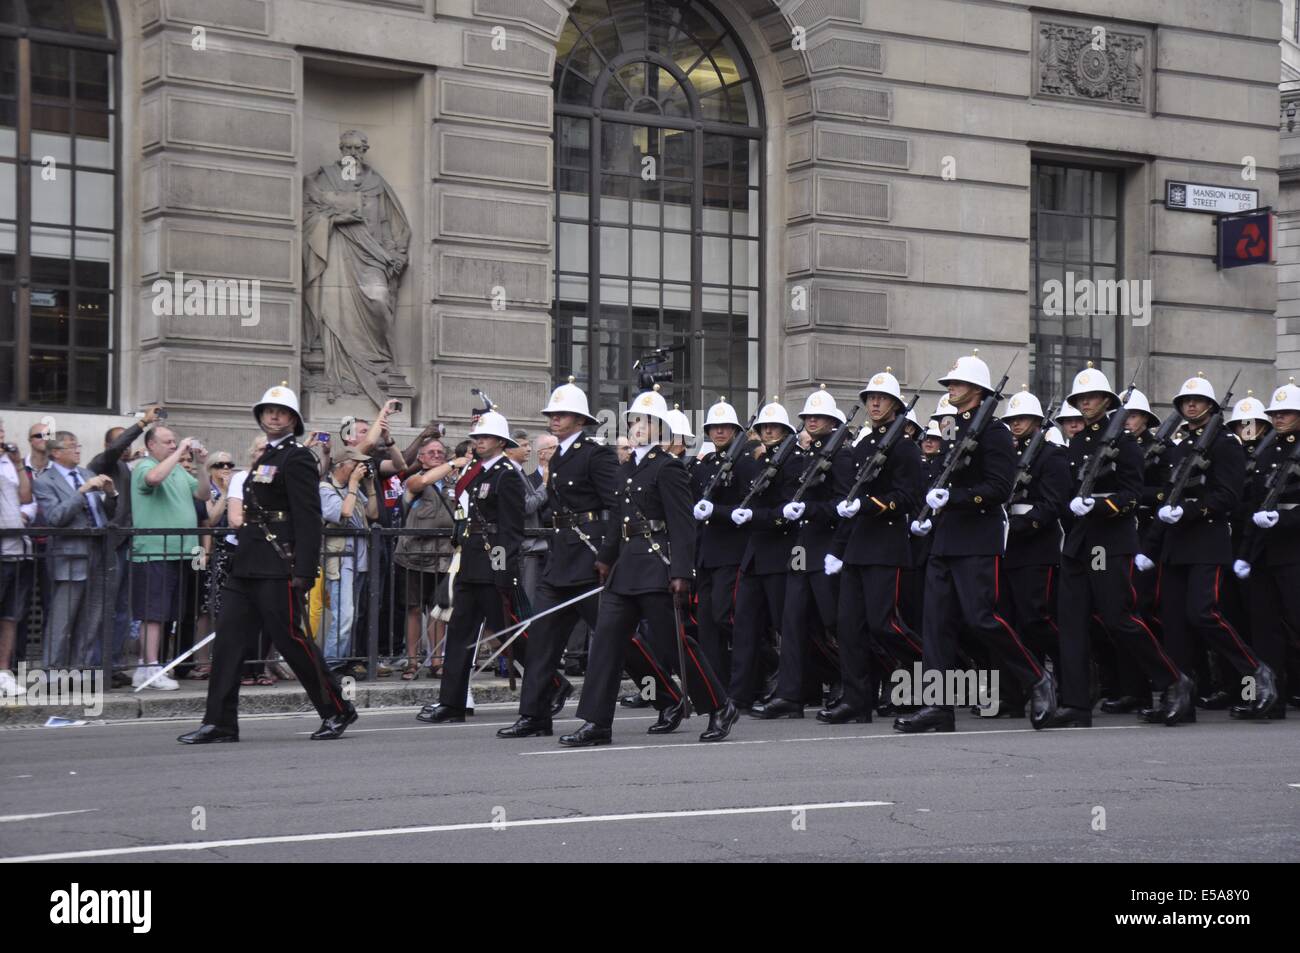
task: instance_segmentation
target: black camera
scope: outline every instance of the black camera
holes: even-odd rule
[[[19,448],[15,444],[7,443],[0,444],[0,449],[5,453],[12,453],[17,452]]]
[[[650,355],[641,358],[632,366],[637,373],[637,380],[638,392],[651,391],[656,383],[671,383],[673,379],[673,371],[671,367],[671,353],[669,348],[660,347],[655,349]]]

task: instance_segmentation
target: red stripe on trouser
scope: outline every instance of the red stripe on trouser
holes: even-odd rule
[[[1223,567],[1216,567],[1215,572],[1214,599],[1216,608],[1211,613],[1222,629],[1227,631],[1247,660],[1255,668],[1259,668],[1259,663],[1239,637],[1237,631],[1221,615],[1217,608],[1219,601],[1220,579]]]
[[[908,646],[918,653],[922,653],[922,648],[911,639],[899,625],[897,620],[901,615],[899,603],[900,599],[901,577],[901,567],[896,572],[894,601],[890,616],[890,623],[895,632],[901,636]]]
[[[637,636],[633,636],[632,643],[643,656],[655,673],[665,685],[671,697],[676,701],[680,701],[680,696],[675,690],[670,679],[665,675],[656,663],[652,656],[648,653]]]
[[[1047,621],[1055,633],[1059,636],[1059,629],[1057,625],[1051,609],[1051,599],[1053,572],[1054,567],[1049,566],[1045,591],[1045,605],[1047,608]]]
[[[689,659],[695,666],[710,696],[711,701],[715,709],[720,708],[717,698],[708,679],[705,675],[703,669],[691,648],[683,627],[679,632],[679,636],[682,640],[683,646]],[[683,687],[686,687],[686,676],[683,671],[682,675]]]
[[[1037,662],[1020,640],[1017,634],[997,612],[993,611],[993,616],[1011,637],[1014,643],[1028,662],[1036,677],[1042,679],[1043,673]],[[1000,591],[1000,557],[995,557],[995,581],[994,606],[998,602]]]
[[[1163,648],[1150,629],[1136,612],[1130,614],[1130,619],[1145,632],[1155,648],[1161,661],[1166,667],[1176,682],[1182,673],[1168,656],[1164,653]],[[1128,577],[1130,592],[1135,608],[1137,604],[1137,593],[1132,581],[1135,560],[1131,557]],[[1160,578],[1158,574],[1157,579],[1157,594],[1159,588]]]
[[[733,584],[729,617],[729,624],[734,625],[734,618],[737,599],[739,582],[741,577],[741,570],[738,566],[736,577]]]
[[[288,584],[288,599],[290,623],[290,635],[300,646],[306,655],[309,664],[314,661],[314,657],[297,629],[294,617],[294,592],[291,580]],[[342,713],[343,707],[340,701],[333,691],[332,685],[327,677],[323,677],[321,664],[316,665],[318,679],[337,709]]]

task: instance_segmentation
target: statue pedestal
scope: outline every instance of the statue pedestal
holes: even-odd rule
[[[332,402],[325,393],[308,391],[302,394],[302,408],[307,430],[326,430],[336,438],[343,418],[349,416],[373,421],[379,410],[367,396],[338,395]],[[394,412],[389,418],[391,427],[394,432],[420,429],[413,427],[412,405],[415,389],[409,385],[390,387],[388,392],[391,397],[402,401],[402,410]]]

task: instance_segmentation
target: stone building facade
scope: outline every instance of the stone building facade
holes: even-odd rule
[[[303,384],[311,422],[331,431],[366,401],[310,386],[321,360],[303,333],[302,177],[336,158],[339,133],[358,128],[369,138],[369,158],[400,198],[411,227],[409,266],[402,272],[391,346],[405,382],[403,424],[465,421],[480,386],[512,416],[534,420],[556,378],[572,372],[610,407],[636,383],[630,364],[656,346],[671,347],[672,398],[697,411],[724,393],[743,406],[778,393],[792,409],[820,382],[847,402],[870,372],[891,365],[907,388],[939,375],[974,346],[996,371],[1020,351],[1011,381],[1059,391],[1088,358],[1121,378],[1142,366],[1139,384],[1162,404],[1198,368],[1221,386],[1241,366],[1240,392],[1272,386],[1280,320],[1277,268],[1215,269],[1212,217],[1165,208],[1166,179],[1259,190],[1259,205],[1279,205],[1278,26],[1294,0],[840,0],[65,0],[25,0],[26,9],[66,9],[65,29],[13,20],[0,37],[20,76],[100,14],[111,72],[112,234],[111,339],[103,372],[86,357],[79,391],[12,389],[0,406],[12,429],[46,413],[90,438],[146,400],[164,400],[180,423],[215,446],[243,447],[250,430],[247,405],[271,383]],[[31,269],[41,231],[20,176],[10,226],[12,300],[21,332],[9,352],[16,365],[37,359],[35,341],[61,301]],[[156,314],[154,281],[184,278],[260,282],[260,316]],[[1043,307],[1047,281],[1138,281],[1128,314],[1056,315]],[[15,106],[17,138],[40,136],[42,72],[0,95],[38,107],[26,120]],[[19,150],[0,163],[40,166],[41,156]]]

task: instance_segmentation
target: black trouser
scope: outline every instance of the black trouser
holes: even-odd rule
[[[925,582],[925,562],[918,566],[903,569],[900,596],[900,615],[908,627],[914,632],[920,632],[922,628]]]
[[[1061,643],[1060,699],[1063,706],[1090,710],[1092,706],[1090,657],[1091,651],[1090,628],[1095,616],[1118,648],[1136,662],[1157,691],[1162,691],[1175,681],[1181,672],[1137,613],[1133,558],[1128,554],[1114,555],[1102,569],[1091,569],[1091,558],[1082,560],[1062,554],[1057,616]]]
[[[1163,564],[1162,568],[1161,593],[1166,646],[1175,663],[1184,671],[1192,671],[1206,648],[1212,649],[1233,666],[1239,675],[1247,675],[1259,667],[1258,660],[1223,614],[1220,604],[1220,593],[1226,571],[1224,566],[1205,564]]]
[[[1257,658],[1269,666],[1275,674],[1280,695],[1285,701],[1287,693],[1288,628],[1293,636],[1300,631],[1300,563],[1273,567],[1261,567],[1253,572],[1246,582],[1244,590],[1251,611],[1253,644]]]
[[[598,595],[593,595],[530,624],[523,636],[513,644],[518,645],[527,639],[526,662],[521,691],[519,713],[524,716],[549,719],[552,699],[557,689],[562,683],[556,672],[572,631],[581,618],[594,629],[598,611]],[[596,588],[594,581],[576,586],[559,587],[542,580],[537,586],[532,610],[535,615]]]
[[[738,586],[729,684],[731,696],[738,706],[747,707],[755,701],[760,683],[760,663],[763,650],[768,642],[770,630],[779,627],[783,621],[786,587],[786,573],[775,573],[760,575],[742,572]]]
[[[928,561],[923,636],[923,665],[926,670],[952,671],[960,633],[964,629],[984,647],[994,665],[1010,674],[1026,692],[1043,676],[1042,668],[1008,622],[996,610],[999,594],[1001,557],[989,555],[951,557],[931,554]]]
[[[1052,658],[1054,666],[1060,667],[1060,639],[1054,615],[1056,604],[1055,589],[1059,572],[1058,567],[1053,565],[1018,566],[1004,571],[1006,577],[999,596],[999,611],[1012,621],[1016,630],[1041,663],[1048,657]]]
[[[214,642],[204,723],[230,728],[236,727],[241,663],[258,633],[266,633],[292,670],[319,714],[324,718],[343,713],[348,707],[335,677],[327,671],[321,652],[306,630],[306,599],[292,588],[289,578],[272,579],[227,577],[222,593],[222,608]]]
[[[696,584],[698,597],[697,620],[700,644],[715,672],[727,674],[732,640],[740,571],[738,565],[705,568],[699,571]]]
[[[922,647],[918,638],[902,619],[901,608],[902,586],[906,571],[897,567],[844,565],[841,574],[837,630],[843,703],[858,711],[868,711],[875,706],[881,676],[893,671],[896,666],[910,664],[921,657]]]
[[[494,584],[463,581],[458,576],[454,584],[452,615],[446,630],[444,662],[438,703],[446,707],[459,710],[465,709],[469,682],[475,659],[475,650],[482,625],[495,632],[506,628],[507,609],[512,613],[514,608],[506,606],[507,598]]]
[[[605,728],[611,728],[624,667],[639,687],[653,686],[652,702],[657,709],[662,710],[680,701],[680,694],[669,678],[669,673],[678,667],[677,652],[679,638],[683,641],[686,660],[685,684],[695,711],[709,714],[724,707],[727,700],[725,688],[709,664],[698,644],[677,625],[672,595],[666,591],[631,595],[612,593],[608,589],[601,595],[584,684],[577,713],[584,720]],[[653,633],[654,645],[648,645],[635,631],[643,619]]]
[[[799,572],[792,571],[786,575],[786,588],[779,630],[781,635],[776,697],[798,702],[815,695],[820,698],[820,685],[838,680],[840,668],[840,657],[835,638],[838,619],[839,579],[821,571]]]

